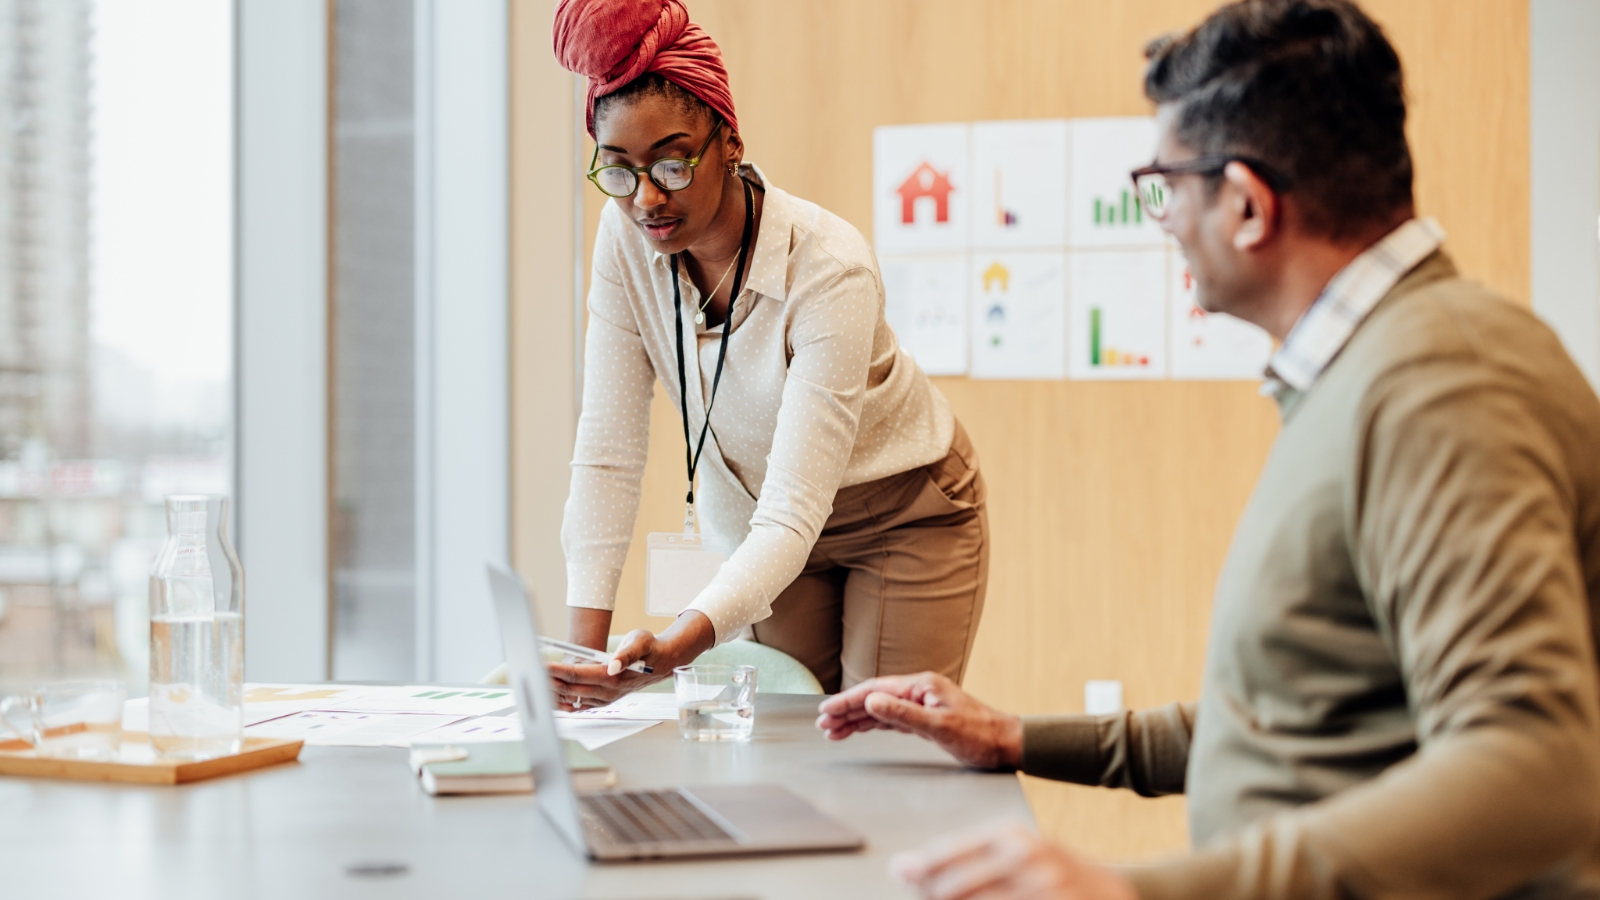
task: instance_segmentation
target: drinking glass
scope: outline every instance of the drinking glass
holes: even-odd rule
[[[114,758],[120,748],[122,719],[127,690],[122,682],[113,680],[95,680],[38,685],[25,693],[0,700],[0,723],[6,731],[30,744],[38,755],[70,759],[103,760]]]
[[[748,741],[752,735],[754,720],[754,698],[757,688],[757,668],[749,665],[690,665],[674,668],[674,684],[679,713],[680,733],[684,739],[700,741]]]

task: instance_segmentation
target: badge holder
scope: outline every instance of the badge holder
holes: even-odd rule
[[[670,256],[677,335],[676,343],[680,409],[685,441],[687,484],[685,516],[681,533],[651,533],[647,535],[646,580],[646,611],[649,616],[675,617],[683,612],[714,579],[726,558],[724,553],[708,548],[698,532],[694,507],[694,483],[726,359],[734,310],[743,282],[754,226],[753,193],[749,183],[744,182],[746,220],[723,324],[716,368],[698,443],[692,439],[689,419],[685,345],[678,253]]]
[[[682,533],[650,533],[647,537],[646,580],[646,613],[651,616],[674,618],[685,610],[713,580],[726,558],[724,553],[706,547],[703,536],[696,532],[694,511],[691,504],[687,509]]]

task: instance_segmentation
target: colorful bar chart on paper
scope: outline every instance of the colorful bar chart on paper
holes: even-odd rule
[[[1148,368],[1151,364],[1151,356],[1103,346],[1102,337],[1102,328],[1103,310],[1098,307],[1090,307],[1090,365],[1097,368],[1101,367],[1134,366]]]
[[[1156,379],[1167,376],[1166,251],[1158,250],[1102,250],[1073,252],[1068,255],[1069,335],[1069,374],[1074,378],[1105,380]]]

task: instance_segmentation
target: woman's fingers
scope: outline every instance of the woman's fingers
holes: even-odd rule
[[[553,679],[573,684],[603,685],[615,682],[615,678],[608,674],[604,665],[597,663],[560,664],[560,663],[549,664],[548,669]]]

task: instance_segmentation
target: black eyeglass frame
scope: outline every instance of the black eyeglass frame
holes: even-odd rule
[[[598,142],[591,160],[591,165],[586,177],[606,196],[619,199],[633,196],[637,191],[641,182],[640,175],[646,175],[659,190],[670,193],[686,189],[693,184],[695,173],[711,143],[726,122],[719,116],[703,145],[692,158],[664,157],[653,161],[650,165],[642,167],[634,167],[617,164],[596,167],[599,148]],[[681,188],[674,189],[665,186],[655,177],[651,170],[662,162],[682,162],[690,168],[689,182]],[[630,172],[634,177],[634,188],[623,194],[613,194],[602,187],[598,179],[598,174],[607,169],[620,169]]]
[[[1166,164],[1154,164],[1133,170],[1130,174],[1135,190],[1135,195],[1145,214],[1155,221],[1165,217],[1165,212],[1157,213],[1150,209],[1139,182],[1141,178],[1153,175],[1168,176],[1190,174],[1219,175],[1229,163],[1238,162],[1246,166],[1275,191],[1281,193],[1287,191],[1292,185],[1292,180],[1260,160],[1249,156],[1234,154],[1224,154],[1207,156]]]

